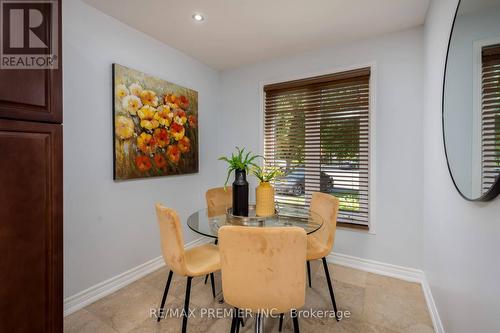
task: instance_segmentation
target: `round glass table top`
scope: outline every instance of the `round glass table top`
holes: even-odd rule
[[[286,227],[293,226],[303,228],[308,235],[320,229],[323,223],[323,218],[319,215],[304,208],[281,209],[274,215],[267,217],[259,217],[255,215],[255,206],[249,205],[249,217],[238,217],[232,216],[226,207],[216,207],[212,209],[204,208],[190,215],[187,222],[189,228],[195,232],[208,237],[217,238],[219,228],[225,225],[234,225],[258,227]]]

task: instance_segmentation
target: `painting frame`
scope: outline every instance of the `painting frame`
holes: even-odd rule
[[[113,180],[119,181],[180,175],[186,175],[199,173],[199,141],[198,110],[198,92],[194,90],[163,79],[113,62],[112,67],[112,102]]]

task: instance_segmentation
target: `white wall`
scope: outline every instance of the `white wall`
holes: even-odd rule
[[[219,90],[219,74],[206,66],[134,30],[107,16],[78,0],[63,2],[64,117],[64,292],[67,297],[143,263],[160,255],[159,235],[153,206],[155,202],[162,202],[178,210],[184,222],[190,212],[196,208],[204,206],[204,193],[206,189],[221,182],[212,175],[216,164],[216,149],[217,117]],[[200,153],[200,174],[118,182],[112,181],[112,97],[111,66],[113,62],[121,64],[197,90],[199,95]],[[187,242],[195,237],[185,229],[185,237]]]
[[[376,178],[377,186],[372,199],[376,200],[376,235],[364,232],[339,230],[334,248],[336,252],[389,263],[417,268],[421,266],[420,254],[422,187],[422,137],[421,126],[422,110],[423,30],[419,28],[368,40],[279,59],[259,64],[222,72],[222,108],[219,118],[220,132],[218,145],[220,154],[229,154],[236,145],[247,147],[254,151],[260,151],[263,140],[258,130],[261,124],[261,81],[285,80],[295,76],[301,76],[375,62],[376,68],[376,172],[372,177]]]
[[[500,306],[500,292],[498,256],[500,252],[500,198],[488,203],[478,203],[468,202],[461,198],[455,189],[447,169],[443,146],[441,123],[442,84],[447,44],[457,0],[434,0],[429,10],[425,28],[425,102],[423,126],[424,169],[423,232],[423,268],[428,278],[446,332],[459,333],[477,332],[486,333],[498,332],[498,318]]]

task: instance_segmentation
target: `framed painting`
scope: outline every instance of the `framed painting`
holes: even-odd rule
[[[197,173],[199,168],[198,147],[198,93],[194,90],[177,85],[147,74],[113,63],[113,125],[114,141],[114,180],[120,180]]]

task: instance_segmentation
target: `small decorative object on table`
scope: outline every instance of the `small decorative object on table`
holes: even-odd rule
[[[274,196],[275,192],[273,187],[270,182],[284,175],[284,173],[281,169],[276,167],[266,168],[267,167],[262,168],[257,166],[252,171],[255,176],[260,180],[260,184],[256,189],[256,215],[266,217],[275,214],[275,205]]]
[[[246,179],[246,174],[249,170],[249,166],[258,167],[254,162],[260,155],[253,155],[249,150],[245,155],[245,148],[241,149],[237,147],[236,156],[233,152],[231,158],[221,157],[218,159],[225,161],[229,164],[225,186],[226,186],[232,172],[235,171],[235,179],[232,185],[233,191],[233,196],[232,211],[234,215],[241,216],[248,216],[248,183]]]

